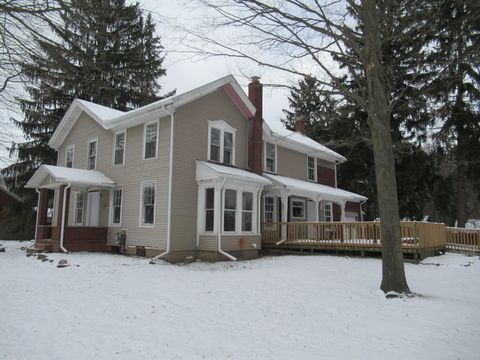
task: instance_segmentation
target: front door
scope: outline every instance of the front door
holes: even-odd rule
[[[100,192],[96,191],[97,192],[89,192],[88,195],[88,225],[91,226],[98,226],[99,224],[99,214],[100,196]]]

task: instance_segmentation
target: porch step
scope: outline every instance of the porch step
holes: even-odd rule
[[[50,240],[40,240],[36,241],[33,247],[27,249],[27,254],[38,253],[47,253],[52,252],[53,246],[50,242],[52,241]]]

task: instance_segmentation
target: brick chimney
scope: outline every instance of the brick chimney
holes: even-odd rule
[[[248,155],[248,165],[251,170],[257,174],[261,175],[263,170],[262,161],[262,151],[263,105],[263,86],[260,82],[260,78],[255,76],[256,77],[252,77],[251,82],[248,87],[248,97],[256,109],[255,115],[249,119]]]
[[[304,117],[298,117],[295,122],[295,131],[299,132],[303,134],[305,134],[305,122],[303,118]]]

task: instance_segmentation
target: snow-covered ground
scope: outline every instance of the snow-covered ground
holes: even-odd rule
[[[414,298],[386,299],[378,289],[381,275],[381,262],[377,259],[322,256],[297,256],[269,257],[247,262],[195,263],[186,265],[150,264],[143,258],[103,254],[49,254],[52,263],[25,256],[20,247],[31,245],[26,243],[0,241],[7,250],[0,257],[0,359],[11,359],[290,359],[479,359],[480,321],[480,258],[453,254],[427,259],[420,265],[406,264],[407,277],[412,290],[422,295]],[[63,257],[73,266],[61,269],[55,266]]]

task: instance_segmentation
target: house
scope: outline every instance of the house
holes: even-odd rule
[[[232,76],[227,76],[188,92],[168,98],[128,112],[123,112],[81,100],[74,100],[49,141],[49,146],[58,152],[57,166],[42,165],[29,181],[26,187],[35,188],[39,194],[36,239],[36,247],[54,251],[106,251],[109,246],[120,245],[130,254],[161,257],[176,262],[190,256],[214,260],[256,257],[261,247],[262,224],[277,221],[317,221],[360,220],[363,197],[336,187],[336,169],[346,158],[303,135],[302,121],[294,132],[268,125],[262,118],[262,85],[257,77],[252,79],[247,96]],[[53,204],[52,222],[48,222],[48,204]]]

